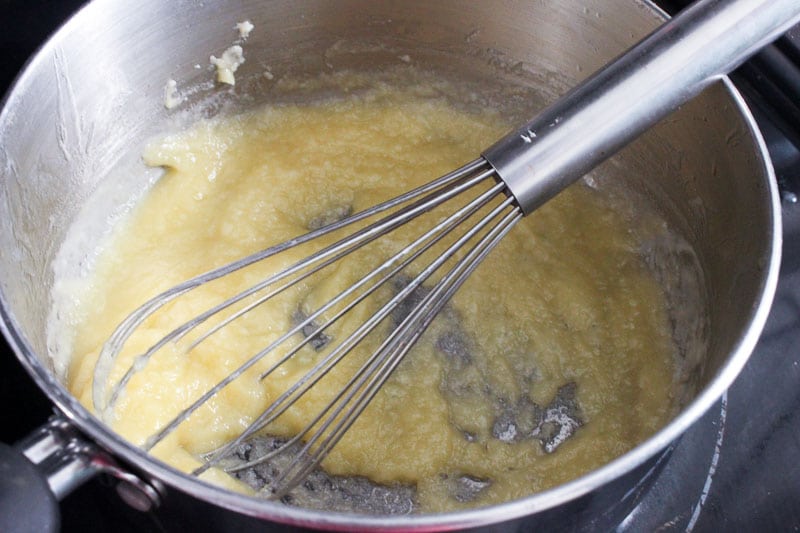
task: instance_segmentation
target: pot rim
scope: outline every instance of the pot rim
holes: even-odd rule
[[[750,319],[724,364],[701,393],[674,418],[655,434],[629,451],[599,468],[561,485],[520,499],[484,507],[444,513],[397,516],[369,516],[292,507],[227,490],[190,476],[162,462],[121,438],[80,404],[36,357],[33,348],[24,336],[10,310],[4,292],[0,288],[0,329],[26,371],[66,418],[90,438],[117,457],[170,486],[197,498],[234,511],[259,518],[299,526],[340,530],[400,530],[404,531],[447,530],[493,524],[547,510],[576,499],[631,471],[666,448],[679,437],[721,397],[745,365],[756,345],[767,319],[777,286],[780,264],[782,240],[780,200],[773,167],[762,135],[742,96],[727,76],[720,79],[733,108],[742,118],[754,142],[770,197],[771,235],[765,236],[771,246],[758,302],[750,311]],[[78,17],[87,16],[103,2],[94,1],[81,8],[48,39],[27,62],[0,103],[0,124],[5,122],[10,100],[27,85],[32,66],[58,45],[59,36],[69,32]],[[641,0],[657,17],[668,18],[665,12],[648,0]]]

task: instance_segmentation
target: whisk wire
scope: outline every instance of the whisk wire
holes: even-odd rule
[[[225,387],[237,379],[246,371],[288,339],[301,331],[329,309],[339,303],[352,293],[412,251],[420,243],[433,238],[419,253],[413,254],[392,273],[386,276],[339,312],[321,327],[310,334],[300,343],[283,356],[264,373],[262,377],[272,372],[291,358],[317,334],[339,319],[349,310],[363,300],[399,270],[408,264],[459,224],[461,220],[468,217],[482,207],[504,189],[504,184],[498,183],[458,210],[444,221],[420,237],[355,284],[339,294],[265,348],[254,355],[183,410],[157,433],[148,438],[144,446],[147,450],[151,449],[179,426],[183,421]],[[335,350],[313,368],[311,372],[320,372],[334,365],[350,351],[352,346],[345,348],[340,357],[333,359],[338,354]],[[455,185],[459,189],[472,187],[491,177],[491,173],[484,172]],[[308,374],[296,383],[272,405],[277,407],[286,397],[298,389],[309,378]],[[367,325],[371,326],[367,333],[378,323],[370,321]],[[245,438],[254,432],[245,430]],[[186,323],[172,332],[184,329]],[[163,346],[163,339],[155,346]],[[279,416],[284,411],[280,410],[275,416]],[[263,303],[265,299],[260,299],[258,303]],[[201,472],[207,467],[200,467]],[[442,236],[436,237],[437,232]],[[306,387],[300,395],[304,394]],[[166,336],[171,338],[171,333]]]
[[[418,339],[427,329],[435,317],[488,253],[499,243],[502,238],[524,215],[516,208],[510,212],[475,245],[434,287],[415,307],[345,387],[335,401],[340,398],[345,389],[350,391],[297,454],[275,483],[271,497],[277,499],[289,492],[317,467],[357,419],[391,375]],[[335,421],[335,426],[316,449],[311,450]],[[514,201],[509,199],[484,221],[494,216]],[[416,279],[422,278],[426,274],[422,273]]]
[[[368,239],[360,240],[356,242],[349,239],[343,239],[335,244],[342,244],[342,251],[289,282],[287,286],[280,288],[281,291],[288,287],[294,285],[357,250],[392,231],[400,225],[383,226],[382,231],[374,233]],[[189,351],[216,332],[273,297],[280,291],[277,290],[261,297],[244,308],[231,315],[211,328],[192,342],[187,351]],[[488,170],[463,183],[458,189],[453,191],[442,199],[447,200],[469,188],[473,187],[492,176],[492,171]],[[439,205],[444,202],[438,202],[432,206],[428,201],[420,204],[421,209],[419,213],[415,213],[414,216]],[[482,201],[481,206],[495,194],[494,190],[491,190],[472,202]],[[328,249],[324,249],[319,252],[309,256],[309,263],[319,259]],[[235,302],[232,298],[220,304],[218,310],[210,314],[213,314]],[[417,243],[425,237],[424,236],[405,248],[408,250],[412,249]],[[394,257],[386,262],[381,268],[386,266],[393,261]],[[434,234],[438,229],[438,227],[428,233]],[[384,222],[385,218],[375,223],[378,224]],[[463,209],[471,208],[471,203]],[[287,272],[288,277],[293,272]],[[313,337],[314,333],[308,336]],[[359,287],[353,287],[354,290]]]
[[[112,409],[121,392],[133,376],[144,367],[153,355],[170,341],[178,339],[219,312],[281,280],[315,263],[333,255],[339,259],[345,257],[359,247],[380,237],[474,186],[494,174],[484,161],[482,165],[471,163],[434,181],[407,194],[402,195],[370,209],[358,213],[340,221],[264,250],[248,257],[192,279],[151,299],[133,313],[120,325],[101,350],[95,370],[93,394],[96,409],[104,415]],[[102,402],[102,384],[107,382],[111,366],[129,337],[144,320],[169,301],[199,286],[293,247],[330,233],[334,229],[345,227],[368,217],[363,214],[368,211],[373,215],[402,204],[400,198],[412,199],[427,192],[424,197],[334,243],[282,270],[253,286],[224,301],[172,330],[147,351],[135,357],[134,363],[114,386],[108,401]],[[475,176],[468,172],[476,167],[485,167]],[[433,186],[436,182],[441,184],[439,190]]]
[[[409,253],[414,252],[383,276],[380,280],[326,322],[307,333],[306,340],[291,350],[260,376],[262,380],[294,355],[309,339],[320,333],[438,242],[504,190],[504,185],[499,183],[483,193],[418,238],[353,285],[332,299],[307,318],[303,324],[310,323],[341,299]],[[423,279],[405,287],[381,309],[375,313],[304,375],[278,397],[239,437],[218,450],[214,450],[206,465],[197,470],[202,472],[241,443],[248,437],[272,422],[301,397],[344,357],[390,313],[422,283]],[[173,429],[208,398],[202,398],[181,413],[169,426]],[[444,263],[459,247],[451,247],[449,251],[439,257],[438,264]],[[276,341],[274,345],[281,343],[291,335],[285,335]],[[263,456],[252,464],[267,460]],[[296,327],[289,334],[295,334],[300,328]],[[297,439],[293,439],[284,446],[290,446]],[[270,351],[275,346],[271,345],[263,352]],[[265,354],[261,352],[255,357],[261,357]],[[313,420],[312,425],[319,420]],[[217,392],[212,389],[209,393]]]
[[[407,207],[368,226],[312,254],[215,306],[186,324],[189,328],[181,328],[181,332],[170,339],[177,340],[189,331],[212,316],[249,296],[318,262],[323,262],[284,285],[281,289],[262,297],[209,330],[192,343],[187,351],[192,348],[223,327],[268,300],[276,294],[294,285],[300,281],[349,255],[355,251],[398,228],[417,217],[486,179],[492,172],[488,171],[468,180],[450,185],[451,188],[442,190],[442,194],[432,194]]]
[[[205,455],[204,463],[192,473],[197,476],[218,463],[248,438],[272,424],[318,383],[404,301],[472,241],[478,239],[412,308],[321,410],[298,432],[275,449],[255,459],[226,470],[233,472],[256,465],[302,444],[271,488],[271,498],[280,498],[291,490],[319,465],[369,404],[437,314],[485,256],[523,215],[513,198],[485,160],[479,159],[430,183],[375,207],[206,273],[164,292],[142,305],[120,325],[104,346],[95,369],[94,402],[106,411],[112,409],[130,379],[167,343],[178,341],[212,317],[251,296],[267,291],[205,330],[188,344],[187,354],[209,337],[264,303],[363,247],[489,179],[497,182],[448,215],[386,260],[303,318],[209,389],[149,438],[143,446],[148,451],[178,428],[184,421],[223,389],[288,340],[302,332],[303,337],[259,375],[261,381],[277,370],[317,337],[486,206],[498,195],[505,194],[506,198],[471,225],[385,303],[288,387],[234,439]],[[103,406],[103,391],[98,392],[98,378],[110,372],[108,366],[115,360],[127,340],[144,320],[168,302],[197,287],[284,251],[393,208],[397,208],[367,225],[272,274],[174,328],[146,351],[136,356],[133,364],[113,387]]]

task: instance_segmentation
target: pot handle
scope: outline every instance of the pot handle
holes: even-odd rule
[[[117,479],[116,489],[121,498],[130,506],[145,513],[161,505],[163,487],[153,480],[147,481],[121,468],[110,455],[85,439],[61,414],[56,414],[45,424],[24,439],[12,446],[0,443],[0,531],[16,533],[27,532],[57,532],[61,523],[58,502],[95,475],[103,473]]]

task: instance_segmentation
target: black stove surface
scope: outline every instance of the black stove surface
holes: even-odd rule
[[[758,346],[740,376],[722,399],[677,442],[667,465],[635,511],[618,527],[618,531],[800,531],[800,204],[796,203],[800,188],[800,152],[766,119],[761,122],[783,191],[784,246],[780,280],[772,311]],[[0,4],[0,93],[4,92],[37,46],[68,16],[84,3],[80,0],[3,0]],[[157,514],[143,514],[128,508],[102,480],[96,479],[74,492],[61,503],[63,531],[150,531],[162,529]],[[0,372],[0,441],[13,443],[42,423],[53,410],[48,400],[32,382],[7,347],[0,343]]]

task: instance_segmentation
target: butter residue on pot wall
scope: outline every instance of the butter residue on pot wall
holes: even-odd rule
[[[233,45],[224,51],[219,59],[213,55],[210,56],[210,63],[216,67],[217,82],[223,83],[231,85],[235,85],[235,78],[234,74],[240,65],[242,65],[245,61],[242,47],[238,45]]]
[[[165,85],[164,94],[164,106],[168,109],[173,109],[179,105],[183,102],[183,98],[178,92],[177,87],[177,83],[174,79],[169,79]]]
[[[212,55],[210,57],[210,63],[215,66],[216,70],[217,81],[224,84],[235,85],[236,80],[234,75],[237,70],[245,61],[243,50],[240,45],[236,44],[225,50],[219,58]],[[241,41],[245,41],[249,36],[255,26],[248,20],[236,24],[235,28],[238,32]]]

